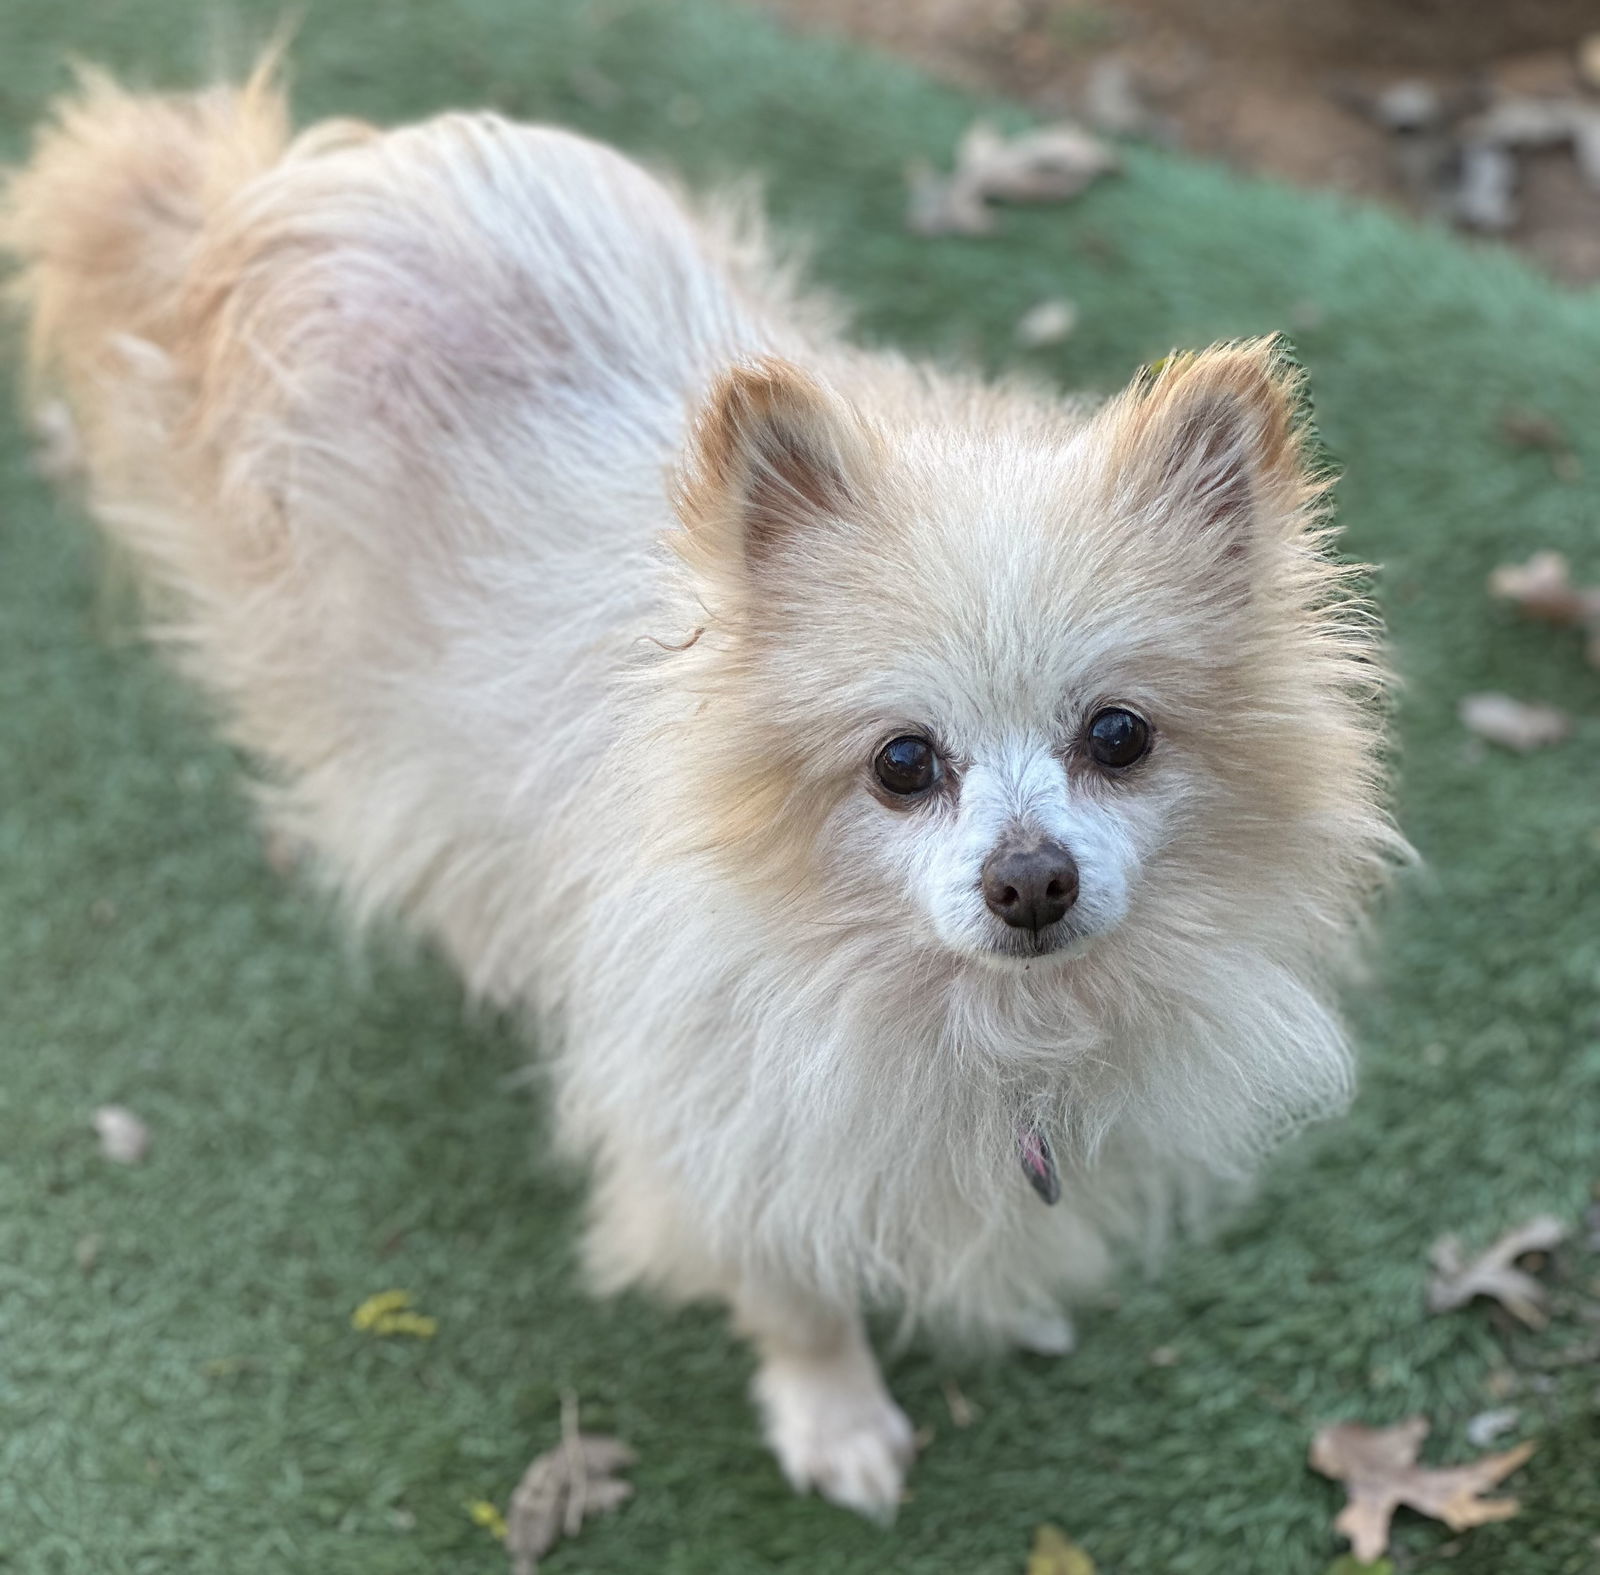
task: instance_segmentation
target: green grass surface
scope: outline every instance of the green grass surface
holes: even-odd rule
[[[455,987],[436,964],[394,957],[355,967],[325,906],[266,871],[233,761],[147,651],[107,634],[86,539],[34,475],[18,421],[0,426],[0,1563],[24,1575],[493,1572],[503,1555],[462,1506],[507,1495],[526,1459],[555,1440],[561,1390],[639,1448],[636,1502],[553,1556],[551,1571],[1020,1574],[1033,1526],[1058,1520],[1114,1575],[1315,1575],[1341,1550],[1329,1527],[1341,1495],[1303,1465],[1310,1432],[1324,1418],[1434,1416],[1430,1459],[1461,1459],[1491,1371],[1537,1364],[1577,1342],[1600,1259],[1574,1245],[1557,1262],[1563,1310],[1544,1335],[1509,1334],[1483,1306],[1435,1320],[1420,1311],[1426,1246],[1446,1227],[1485,1236],[1539,1208],[1577,1219],[1600,1165],[1600,686],[1569,636],[1521,625],[1481,594],[1490,566],[1549,545],[1600,579],[1600,302],[1564,296],[1513,263],[1365,212],[1150,153],[1072,207],[1008,215],[996,239],[919,241],[901,232],[903,163],[950,149],[973,105],[900,67],[701,4],[392,0],[385,7],[312,6],[295,49],[300,109],[400,119],[468,101],[572,122],[700,175],[763,171],[780,218],[815,235],[819,276],[859,305],[866,333],[924,350],[1014,361],[1013,322],[1043,295],[1074,297],[1083,323],[1066,345],[1030,358],[1069,385],[1110,388],[1166,347],[1295,325],[1327,443],[1348,472],[1340,491],[1351,551],[1373,560],[1404,676],[1402,818],[1429,864],[1389,908],[1375,982],[1354,1004],[1367,1064],[1357,1111],[1285,1153],[1254,1204],[1214,1247],[1180,1250],[1163,1277],[1084,1317],[1082,1351],[1059,1365],[1018,1359],[959,1375],[977,1419],[951,1426],[940,1358],[914,1349],[891,1368],[913,1419],[937,1430],[892,1533],[786,1492],[743,1400],[749,1364],[714,1314],[585,1301],[574,1277],[575,1184],[546,1165],[529,1096],[506,1086],[524,1051],[508,1032],[464,1022]],[[1403,1516],[1401,1567],[1466,1575],[1577,1575],[1600,1567],[1600,1444],[1593,1367],[1557,1367],[1517,1401],[1540,1450],[1516,1480],[1523,1516],[1464,1539]],[[16,156],[72,50],[168,84],[192,78],[208,59],[208,24],[180,0],[8,0],[0,27],[0,155]],[[1453,718],[1461,694],[1488,686],[1567,705],[1583,719],[1568,745],[1525,760],[1473,751]],[[1499,434],[1506,407],[1546,410],[1569,424],[1585,470],[1571,483]],[[441,1321],[433,1341],[378,1341],[349,1327],[356,1303],[394,1285]],[[116,1169],[98,1157],[86,1118],[108,1099],[137,1108],[155,1131],[148,1164]],[[234,34],[260,37],[274,11],[241,6]]]

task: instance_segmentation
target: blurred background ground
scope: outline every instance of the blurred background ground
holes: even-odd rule
[[[1591,0],[1303,0],[1014,0],[872,0],[753,0],[800,26],[842,32],[894,50],[950,81],[1018,96],[1045,113],[1112,122],[1108,130],[1138,129],[1174,146],[1250,171],[1384,201],[1410,213],[1449,213],[1459,162],[1455,131],[1474,113],[1504,98],[1586,102],[1600,114],[1600,8]],[[1587,284],[1600,278],[1600,170],[1586,178],[1565,146],[1542,146],[1518,157],[1513,211],[1492,232],[1565,282]],[[1432,103],[1434,116],[1419,126],[1415,113]]]
[[[1305,1464],[1320,1422],[1432,1417],[1429,1461],[1466,1460],[1485,1411],[1515,1409],[1496,1447],[1533,1439],[1516,1519],[1464,1535],[1403,1515],[1394,1551],[1402,1575],[1592,1575],[1600,1561],[1600,1258],[1584,1220],[1600,1165],[1600,686],[1575,633],[1533,625],[1485,593],[1494,566],[1549,547],[1600,582],[1600,435],[1594,422],[1600,300],[1558,287],[1517,258],[1319,191],[1296,191],[1165,150],[1130,145],[1123,170],[1069,205],[1006,211],[992,236],[919,238],[904,229],[906,165],[944,161],[975,114],[1024,126],[1016,104],[705,0],[394,0],[380,9],[311,3],[293,51],[299,111],[401,120],[468,103],[571,123],[703,180],[755,170],[782,225],[812,237],[820,279],[857,308],[867,338],[1109,391],[1168,348],[1293,326],[1333,458],[1349,552],[1372,564],[1401,675],[1399,815],[1426,861],[1386,910],[1371,979],[1351,997],[1364,1071],[1355,1111],[1288,1148],[1217,1244],[1181,1246],[1158,1281],[1132,1274],[1081,1318],[1082,1348],[1068,1360],[961,1364],[919,1347],[892,1356],[890,1381],[929,1441],[890,1533],[786,1490],[746,1407],[749,1361],[716,1312],[587,1300],[574,1270],[582,1185],[550,1164],[515,1032],[466,1020],[444,969],[397,952],[354,967],[326,904],[270,868],[233,760],[194,701],[110,612],[77,504],[45,483],[20,415],[0,415],[0,1567],[10,1575],[488,1575],[506,1564],[469,1505],[505,1501],[528,1459],[558,1440],[561,1393],[637,1448],[636,1499],[550,1559],[553,1574],[1021,1575],[1035,1526],[1060,1522],[1110,1575],[1323,1575],[1338,1553],[1338,1490]],[[183,0],[9,0],[0,23],[0,159],[17,158],[74,53],[162,85],[194,81],[215,57],[215,31]],[[1536,1212],[1558,1215],[1571,1234],[1538,1272],[1554,1297],[1549,1325],[1532,1331],[1485,1303],[1433,1318],[1423,1309],[1429,1244],[1449,1230],[1478,1245]],[[1522,757],[1471,740],[1456,707],[1481,689],[1552,703],[1575,718],[1565,743]],[[358,1303],[394,1287],[439,1323],[433,1339],[379,1339],[350,1325]],[[149,1122],[149,1156],[128,1168],[99,1154],[89,1113],[114,1100]],[[1079,324],[1060,342],[1022,347],[1017,322],[1048,298],[1075,301]],[[237,5],[234,59],[279,20],[277,0]]]

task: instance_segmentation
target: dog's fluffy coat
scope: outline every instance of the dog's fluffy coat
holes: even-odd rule
[[[137,97],[90,76],[10,184],[4,222],[41,382],[68,397],[85,443],[94,513],[143,565],[168,631],[266,776],[268,813],[314,851],[362,915],[399,914],[449,952],[475,995],[537,1014],[564,1144],[593,1164],[590,1259],[599,1283],[726,1297],[760,1347],[768,1429],[790,1476],[871,1511],[892,1505],[910,1444],[858,1331],[862,1301],[980,1335],[1062,1340],[1051,1310],[1102,1273],[1107,1235],[1141,1230],[1170,1194],[1244,1169],[1263,1144],[1345,1094],[1349,1064],[1329,985],[1396,839],[1383,813],[1372,630],[1325,547],[1289,368],[1265,341],[1174,358],[1099,411],[850,348],[826,306],[801,295],[746,213],[689,204],[616,152],[560,131],[459,114],[391,133],[335,122],[292,140],[270,70],[243,87],[184,98]],[[1002,957],[973,874],[1000,827],[1046,825],[1077,852],[1083,889],[1059,954]],[[871,791],[873,748],[905,728],[927,729],[952,764],[940,803],[898,808]],[[1151,719],[1156,745],[1125,781],[1100,778],[1073,749],[1086,715],[1115,699]],[[1045,1209],[1020,1174],[1020,1129],[1047,1133],[1067,1178],[1063,1205]]]

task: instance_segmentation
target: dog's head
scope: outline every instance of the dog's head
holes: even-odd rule
[[[678,806],[732,875],[778,917],[901,939],[1004,969],[1072,961],[1119,934],[1151,970],[1161,968],[1160,940],[1287,928],[1302,936],[1345,925],[1383,852],[1368,629],[1319,542],[1319,479],[1307,470],[1294,369],[1270,340],[1174,357],[1091,416],[1029,393],[943,383],[873,361],[846,397],[784,361],[763,361],[729,370],[702,409],[680,489],[678,543],[703,611],[704,635],[674,663],[690,682],[686,787]]]

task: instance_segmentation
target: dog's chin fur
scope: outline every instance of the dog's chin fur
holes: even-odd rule
[[[1067,923],[1058,922],[1041,929],[997,934],[991,942],[976,948],[973,954],[980,960],[1002,968],[1014,965],[1029,966],[1050,959],[1065,961],[1083,956],[1092,948],[1094,937],[1074,931]]]
[[[167,631],[265,773],[269,814],[316,853],[361,919],[396,913],[448,950],[475,995],[533,1014],[554,1077],[559,1137],[593,1167],[590,1265],[604,1287],[645,1282],[684,1296],[783,1286],[821,1307],[872,1301],[973,1337],[1002,1337],[1100,1278],[1112,1238],[1150,1239],[1174,1197],[1193,1199],[1348,1093],[1349,1056],[1330,993],[1369,894],[1400,845],[1384,815],[1373,630],[1326,548],[1289,366],[1265,341],[1177,357],[1098,410],[853,349],[729,203],[692,206],[619,154],[562,132],[461,115],[386,134],[344,122],[287,142],[282,104],[265,72],[242,91],[145,100],[91,78],[10,185],[5,218],[41,384],[69,397],[81,427],[99,519],[143,563]],[[979,872],[996,837],[1018,824],[1072,848],[1082,881],[1069,916],[1035,938],[985,912]],[[947,774],[924,803],[896,802],[873,784],[874,751],[908,729],[936,742]],[[1151,723],[1149,755],[1121,772],[1085,753],[1089,719],[1116,704]],[[1018,1166],[1022,1129],[1046,1133],[1063,1172],[1064,1202],[1044,1208]]]

